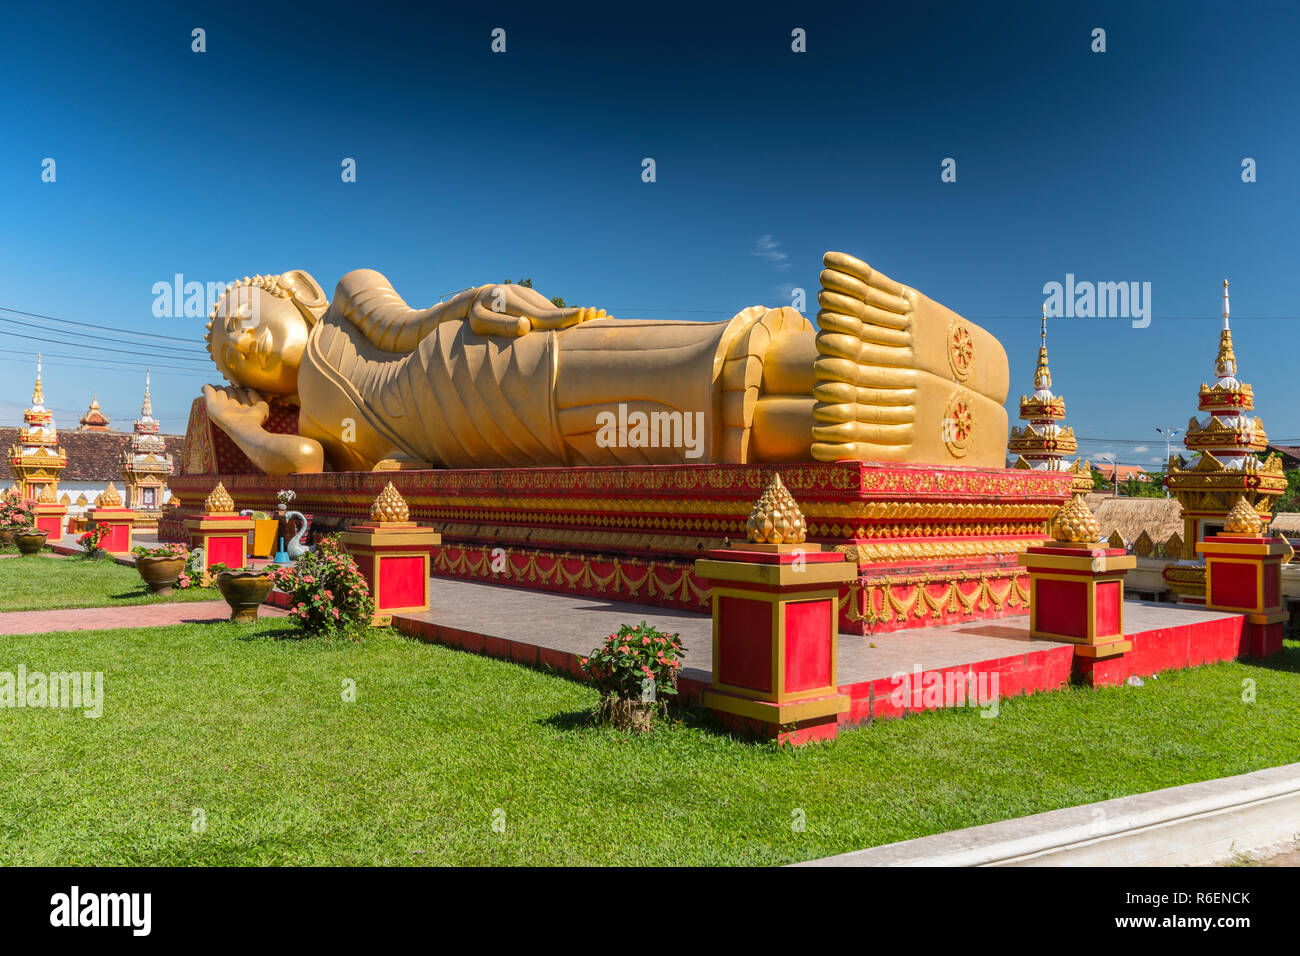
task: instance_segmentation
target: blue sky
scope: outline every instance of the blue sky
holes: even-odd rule
[[[172,4],[9,9],[0,116],[0,307],[171,338],[143,339],[0,312],[0,419],[13,424],[30,397],[31,358],[36,349],[69,357],[46,360],[46,393],[62,427],[72,426],[94,391],[119,425],[138,411],[143,364],[153,364],[155,409],[169,431],[182,431],[190,401],[215,374],[202,366],[202,319],[153,317],[154,284],[179,274],[200,283],[305,267],[329,289],[349,268],[379,268],[415,306],[470,285],[530,275],[542,291],[626,317],[721,319],[750,304],[788,305],[790,287],[807,288],[811,307],[824,250],[847,250],[992,330],[1010,353],[1013,403],[1031,385],[1044,283],[1066,279],[1151,282],[1153,322],[1140,330],[1124,319],[1059,319],[1049,331],[1054,377],[1086,454],[1109,450],[1130,464],[1164,458],[1156,425],[1185,425],[1216,352],[1221,279],[1232,279],[1236,355],[1272,439],[1300,441],[1293,356],[1300,155],[1295,64],[1300,15],[1288,4],[1000,4],[995,7],[738,5],[711,14],[695,5],[606,5],[597,12],[487,3],[413,12],[381,3],[313,7]],[[489,52],[494,27],[506,29],[507,53]],[[790,52],[793,28],[807,30],[807,53]],[[207,53],[190,52],[193,28],[206,29]],[[340,181],[343,158],[357,160],[357,183]],[[957,182],[940,181],[943,158],[957,160]],[[644,157],[656,159],[657,182],[641,182]],[[1243,158],[1257,161],[1257,182],[1242,183]],[[1090,51],[1095,27],[1106,29],[1106,53]],[[56,182],[41,182],[43,158],[56,160]]]

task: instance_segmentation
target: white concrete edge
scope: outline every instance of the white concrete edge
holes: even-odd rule
[[[1203,865],[1230,860],[1238,856],[1295,839],[1300,835],[1300,762],[1239,775],[1077,806],[837,855],[796,865],[803,866],[864,866],[1133,865]]]

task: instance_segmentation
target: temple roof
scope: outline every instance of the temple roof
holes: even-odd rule
[[[131,447],[133,432],[88,430],[65,431],[59,435],[59,444],[67,454],[67,465],[60,475],[60,481],[121,481],[121,463],[123,453]],[[158,435],[165,445],[166,453],[173,455],[175,461],[179,462],[184,438],[179,435]],[[19,428],[2,426],[0,430],[0,449],[18,443]],[[8,477],[0,465],[0,483]]]
[[[79,419],[79,430],[91,430],[104,431],[110,428],[110,417],[103,412],[95,394],[87,410]]]

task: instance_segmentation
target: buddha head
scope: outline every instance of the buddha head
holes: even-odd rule
[[[275,276],[246,277],[228,286],[213,308],[208,325],[207,343],[210,354],[219,371],[234,385],[250,388],[269,395],[288,396],[296,393],[298,372],[310,329],[330,305],[321,286],[306,271],[294,270]]]

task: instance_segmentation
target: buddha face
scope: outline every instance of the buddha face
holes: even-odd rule
[[[216,365],[233,385],[254,389],[265,394],[286,396],[296,393],[298,372],[312,322],[321,314],[327,304],[318,285],[306,273],[296,272],[278,276],[260,276],[237,283],[228,288],[218,301],[210,324],[209,351]]]

